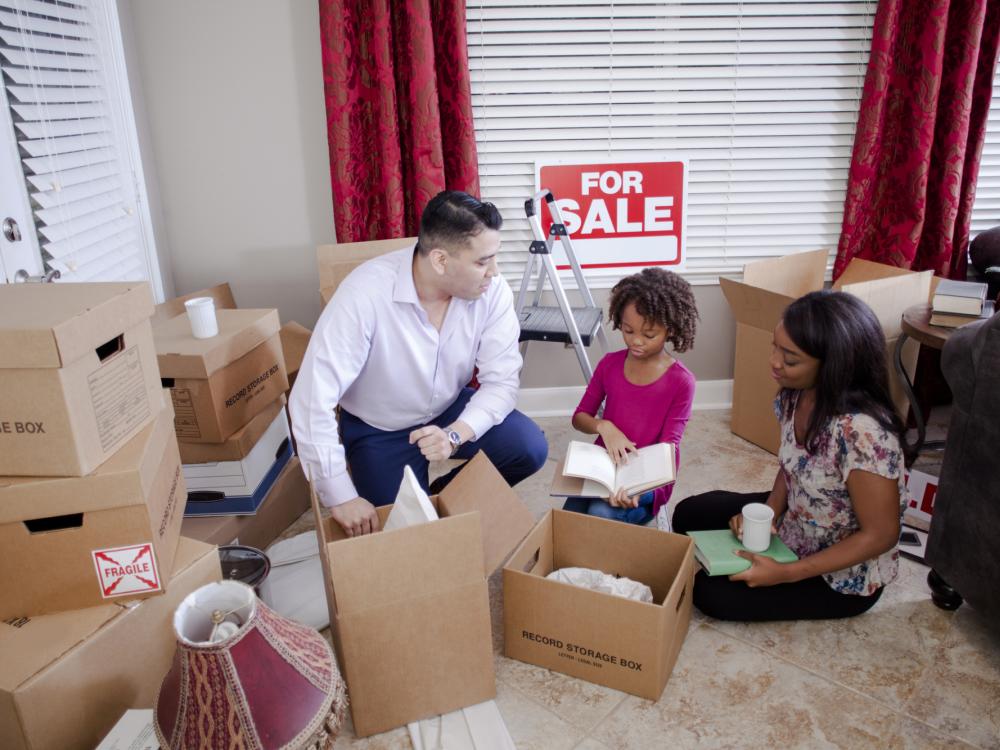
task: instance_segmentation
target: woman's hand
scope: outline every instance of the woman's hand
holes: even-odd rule
[[[597,431],[604,443],[606,449],[613,462],[617,465],[627,463],[629,453],[637,453],[637,449],[634,443],[616,426],[608,420],[601,420],[597,426]]]
[[[730,581],[743,581],[750,587],[769,586],[792,581],[791,570],[787,565],[776,561],[769,557],[742,550],[735,550],[734,554],[751,561],[751,568],[728,577]]]
[[[742,531],[743,519],[742,512],[731,517],[729,521],[729,527],[736,538],[742,542]],[[778,534],[776,523],[772,521],[770,532],[772,534]]]

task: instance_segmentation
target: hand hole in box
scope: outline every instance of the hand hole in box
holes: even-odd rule
[[[170,389],[174,388],[175,382],[175,378],[161,378],[161,387],[166,389]]]
[[[100,362],[104,362],[124,349],[124,335],[122,334],[97,347],[95,350]]]
[[[202,503],[208,503],[219,502],[225,499],[225,493],[218,491],[214,491],[205,490],[201,491],[193,491],[188,493],[187,498],[187,502]]]
[[[681,595],[679,596],[677,604],[675,608],[675,612],[679,612],[680,609],[685,599],[687,592],[687,587],[685,586],[681,593]]]
[[[22,521],[30,533],[34,534],[82,527],[83,513],[73,513],[62,515],[28,520]]]
[[[537,549],[528,561],[523,567],[523,571],[527,573],[532,573],[537,566],[539,562],[540,556],[540,549]]]
[[[282,441],[275,454],[275,461],[281,458],[288,448],[289,444],[289,438],[285,437]]]

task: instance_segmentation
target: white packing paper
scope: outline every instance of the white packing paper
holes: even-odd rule
[[[568,567],[551,572],[546,578],[557,581],[604,593],[644,602],[653,603],[652,590],[646,585],[624,577],[616,577],[598,570],[576,567]]]
[[[409,723],[407,728],[414,750],[517,750],[495,701],[491,700],[440,716]]]
[[[385,531],[401,528],[438,520],[438,515],[430,501],[428,496],[421,487],[415,475],[407,464],[404,468],[403,478],[392,509],[383,527]]]

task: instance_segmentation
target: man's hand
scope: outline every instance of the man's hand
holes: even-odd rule
[[[380,524],[375,508],[370,502],[360,496],[349,501],[330,508],[331,516],[343,529],[349,537],[353,537],[373,533],[379,530]]]
[[[443,460],[451,457],[453,446],[446,433],[442,428],[433,425],[429,425],[412,431],[409,436],[409,443],[418,445],[423,456],[429,461]]]

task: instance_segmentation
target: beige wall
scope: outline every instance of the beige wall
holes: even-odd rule
[[[314,247],[334,238],[318,21],[318,3],[299,0],[130,0],[132,37],[123,29],[130,57],[138,62],[138,70],[130,70],[134,88],[141,88],[149,127],[145,159],[152,159],[164,218],[157,242],[169,256],[176,293],[181,294],[228,280],[241,307],[278,307],[283,321],[294,319],[312,326],[320,311]]]
[[[319,313],[314,246],[334,240],[319,35],[317,2],[302,0],[119,0],[129,11],[131,32],[126,28],[126,47],[137,67],[129,72],[144,105],[147,128],[144,155],[163,209],[157,242],[169,261],[178,295],[228,280],[241,306],[278,307],[283,321],[294,319],[311,327]],[[681,357],[701,381],[732,378],[734,322],[718,286],[695,287],[701,318],[694,349]],[[527,387],[582,385],[582,376],[573,352],[555,344],[531,344],[522,382]],[[618,333],[609,333],[613,349],[622,347]],[[605,303],[607,290],[594,290],[599,303]]]

